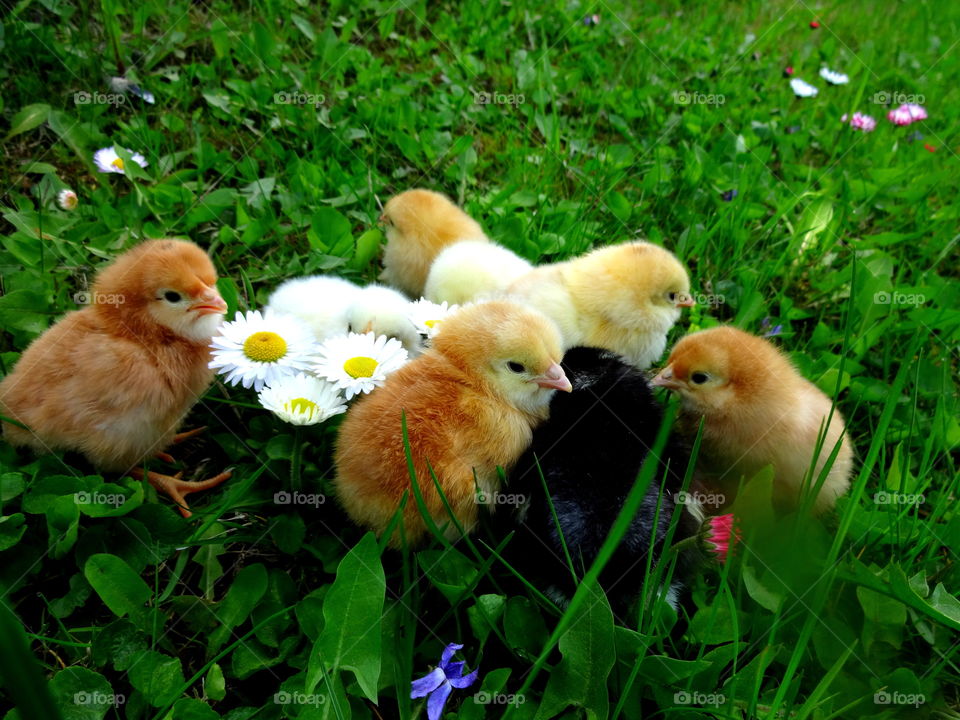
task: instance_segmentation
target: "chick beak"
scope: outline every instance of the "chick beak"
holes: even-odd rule
[[[650,385],[656,387],[663,387],[672,390],[676,390],[680,388],[682,384],[674,377],[672,367],[669,366],[664,369],[655,377],[650,381]]]
[[[566,376],[559,364],[555,362],[541,375],[530,379],[542,388],[554,389],[572,393],[572,385]]]
[[[692,307],[696,304],[694,299],[692,295],[687,293],[680,293],[677,298],[676,305],[678,307]]]
[[[226,313],[227,309],[227,304],[219,294],[214,289],[211,292],[204,295],[197,302],[190,306],[189,310],[195,311],[201,316],[211,314],[217,314],[222,315]]]

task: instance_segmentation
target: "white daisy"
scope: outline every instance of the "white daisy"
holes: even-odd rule
[[[265,384],[274,385],[283,377],[293,375],[309,368],[311,357],[318,350],[310,329],[294,318],[282,315],[274,315],[265,320],[259,311],[248,311],[245,316],[237,312],[234,322],[226,322],[220,327],[218,336],[214,337],[210,346],[213,350],[209,367],[226,376],[227,382],[260,391]]]
[[[265,386],[259,393],[258,398],[262,405],[286,422],[296,425],[310,425],[317,424],[346,411],[347,407],[344,399],[337,388],[331,383],[301,373],[294,376],[281,377],[276,383]]]
[[[76,193],[69,189],[62,189],[57,196],[57,203],[60,208],[67,211],[73,211],[78,205],[78,197]]]
[[[409,304],[408,311],[408,316],[410,320],[421,334],[431,338],[439,329],[439,325],[444,318],[458,308],[456,304],[449,306],[446,301],[438,304],[422,298]]]
[[[314,370],[318,375],[331,381],[344,390],[347,401],[362,393],[368,393],[383,383],[388,375],[403,365],[409,356],[399,340],[370,332],[364,334],[352,333],[327,339],[321,346]]]
[[[124,161],[117,153],[114,147],[109,147],[98,150],[94,155],[94,161],[99,171],[103,173],[112,173],[125,174],[124,165]],[[147,167],[148,163],[143,155],[128,150],[131,156],[132,161],[143,167]]]
[[[799,78],[792,78],[790,81],[790,85],[794,93],[799,97],[815,97],[819,91],[816,87]]]
[[[827,81],[829,83],[835,85],[841,85],[849,83],[849,77],[845,74],[839,72],[833,71],[826,67],[823,67],[819,72],[820,77]]]

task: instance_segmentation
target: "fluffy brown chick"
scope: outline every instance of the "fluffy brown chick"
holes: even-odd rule
[[[93,304],[68,314],[29,345],[10,374],[0,384],[0,413],[30,428],[3,423],[3,436],[13,445],[28,446],[38,451],[69,450],[81,452],[99,469],[143,476],[138,464],[175,442],[177,429],[189,409],[206,390],[212,379],[209,344],[227,307],[215,287],[217,274],[208,254],[191,242],[167,239],[147,241],[125,252],[97,275],[92,291]],[[187,517],[185,494],[210,487],[230,477],[228,472],[206,481],[194,483],[150,472],[146,479],[176,500]]]
[[[681,308],[693,305],[688,274],[677,258],[665,249],[647,242],[634,242],[599,248],[585,255],[566,262],[540,267],[513,283],[507,290],[507,295],[532,305],[555,321],[562,331],[564,349],[580,346],[600,348],[614,352],[636,367],[644,370],[659,359],[665,350],[667,333],[680,317]]]
[[[403,443],[401,416],[405,413],[414,466],[428,512],[439,526],[447,525],[450,538],[457,534],[426,467],[429,462],[457,519],[468,532],[477,522],[479,503],[493,497],[499,487],[498,466],[508,471],[530,443],[533,427],[546,418],[550,399],[555,390],[571,391],[571,386],[559,364],[562,357],[559,333],[554,324],[540,313],[511,302],[497,301],[469,305],[446,318],[430,349],[388,377],[384,385],[362,399],[349,410],[340,430],[335,456],[337,495],[353,521],[382,535],[395,514],[405,493],[410,493],[403,514],[403,530],[407,543],[416,544],[426,536],[426,528],[412,492]],[[398,532],[389,541],[395,546],[402,544]]]
[[[680,427],[690,434],[695,434],[702,416],[705,425],[698,467],[706,483],[734,492],[742,478],[749,480],[766,465],[773,465],[775,501],[783,509],[798,507],[804,486],[811,489],[838,441],[840,450],[815,500],[816,511],[827,511],[848,488],[854,454],[839,410],[831,413],[831,399],[802,376],[771,342],[732,327],[719,327],[693,333],[681,339],[673,349],[665,367],[651,383],[679,393],[682,403]],[[806,479],[813,461],[821,425],[827,425],[826,437],[816,461],[812,479]]]
[[[382,281],[399,289],[416,299],[423,295],[430,267],[436,257],[445,247],[464,240],[489,242],[480,225],[443,194],[423,189],[412,189],[391,198],[385,206],[381,219],[386,227],[387,242],[383,254],[383,270],[380,276]]]

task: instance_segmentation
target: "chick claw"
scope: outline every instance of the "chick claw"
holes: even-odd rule
[[[207,430],[207,426],[202,426],[191,430],[182,432],[175,435],[172,441],[173,444],[178,444],[190,438],[200,434]]]
[[[182,471],[173,476],[163,474],[150,471],[146,471],[146,478],[157,491],[166,494],[177,503],[184,518],[190,518],[192,514],[186,501],[185,496],[196,491],[205,490],[216,486],[228,479],[232,476],[232,471],[228,470],[212,478],[202,481],[188,481],[182,480]],[[138,468],[131,472],[142,480],[145,474]]]

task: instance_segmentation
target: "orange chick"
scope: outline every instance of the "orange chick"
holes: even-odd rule
[[[30,429],[3,422],[3,436],[14,446],[28,446],[38,451],[71,450],[84,454],[97,468],[145,477],[138,464],[154,455],[170,458],[161,451],[188,434],[174,435],[182,419],[212,381],[209,344],[227,307],[215,287],[217,273],[207,253],[191,242],[167,239],[147,241],[126,252],[98,273],[91,292],[93,304],[68,314],[29,345],[10,374],[0,384],[0,413]],[[214,486],[231,476],[228,472],[202,482],[191,482],[149,471],[145,476],[156,488],[175,499],[185,517],[190,515],[184,495]]]
[[[439,253],[448,246],[464,240],[490,242],[481,227],[460,208],[445,196],[439,193],[423,189],[412,189],[391,198],[385,206],[381,219],[385,223],[387,240],[383,255],[383,270],[379,279],[417,299],[423,295],[430,267]]]
[[[681,308],[693,305],[688,274],[677,258],[667,250],[647,242],[633,242],[599,248],[573,260],[539,267],[514,282],[506,291],[507,295],[531,305],[555,321],[561,330],[565,350],[579,346],[595,347],[612,351],[640,369],[647,368],[660,358],[665,350],[667,333],[680,317]]]
[[[764,467],[773,465],[775,503],[785,509],[798,507],[803,489],[813,488],[836,445],[841,446],[815,500],[818,513],[830,509],[848,488],[854,455],[841,414],[836,410],[831,414],[831,399],[801,375],[784,355],[768,341],[732,327],[718,327],[693,333],[681,339],[672,350],[666,366],[651,383],[677,392],[681,399],[679,427],[694,435],[703,417],[704,429],[698,469],[706,484],[734,491],[742,478],[749,480]],[[814,464],[814,459],[820,426],[827,426],[825,439]],[[809,473],[812,463],[815,469],[810,480]]]
[[[351,519],[381,535],[395,515],[405,493],[410,493],[402,517],[404,538],[412,545],[422,541],[427,531],[410,486],[400,419],[405,412],[413,463],[428,512],[438,526],[447,525],[447,537],[456,538],[457,532],[427,469],[430,462],[449,505],[466,532],[476,526],[479,504],[492,499],[499,488],[498,466],[508,471],[530,444],[533,427],[547,417],[550,399],[556,390],[569,391],[573,388],[559,365],[562,355],[559,333],[553,323],[538,312],[504,300],[469,305],[446,318],[430,349],[389,376],[385,384],[356,403],[348,412],[340,430],[335,454],[337,495]],[[398,532],[389,541],[395,546],[402,544]]]

